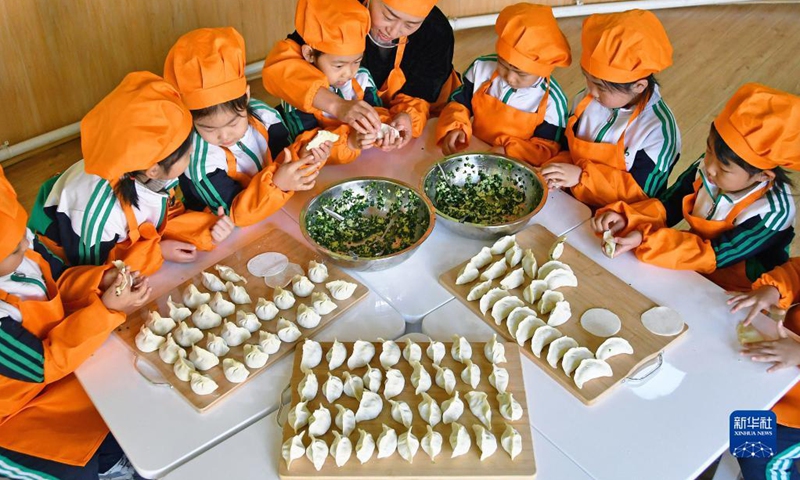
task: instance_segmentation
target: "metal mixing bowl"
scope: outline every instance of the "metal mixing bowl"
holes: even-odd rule
[[[435,221],[434,209],[429,200],[407,184],[393,179],[378,177],[357,177],[334,184],[307,202],[300,214],[299,222],[304,237],[323,255],[333,263],[344,267],[362,271],[375,271],[387,269],[408,259],[432,232]],[[322,209],[331,202],[342,198],[342,194],[349,191],[354,194],[364,195],[370,202],[381,197],[386,200],[380,208],[376,206],[367,207],[360,210],[364,216],[378,215],[386,217],[393,204],[400,202],[400,207],[406,206],[416,199],[420,206],[419,211],[412,226],[411,236],[415,239],[414,243],[397,252],[372,256],[359,256],[347,251],[333,251],[321,245],[312,235],[309,230],[310,223],[316,218],[330,215]],[[336,221],[331,216],[325,221]]]
[[[465,237],[488,240],[515,233],[523,229],[532,217],[542,209],[546,202],[548,191],[546,183],[539,173],[527,164],[503,155],[488,153],[464,153],[445,157],[430,167],[421,181],[421,189],[434,206],[440,222],[446,227]],[[525,193],[523,214],[513,220],[496,224],[485,224],[465,222],[447,215],[437,207],[436,186],[438,182],[446,181],[456,185],[464,185],[467,180],[475,180],[479,171],[489,175],[500,174],[503,180],[503,185],[515,185],[521,188]]]

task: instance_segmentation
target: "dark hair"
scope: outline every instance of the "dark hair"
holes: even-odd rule
[[[136,208],[138,208],[138,195],[136,191],[134,176],[145,174],[145,170],[141,170],[126,173],[114,188],[116,196],[122,201],[126,202]],[[164,159],[156,163],[164,172],[168,172],[172,167],[176,163],[190,150],[192,136],[191,132],[178,148]]]
[[[634,85],[641,80],[647,80],[647,85],[644,91],[640,94],[638,102],[646,102],[654,94],[655,86],[659,84],[653,73],[648,76],[632,82],[622,83],[615,83],[600,79],[598,79],[607,90],[626,93],[630,93]]]
[[[724,165],[727,166],[731,164],[735,164],[744,170],[748,175],[753,176],[765,170],[763,170],[750,164],[738,155],[724,140],[718,132],[712,121],[709,134],[709,143],[713,148],[715,157]],[[784,185],[792,186],[793,183],[786,170],[779,166],[769,170],[775,173],[774,185],[780,187]]]
[[[221,110],[232,112],[242,116],[243,114],[254,115],[254,111],[250,105],[246,93],[240,97],[226,102],[195,110],[191,110],[191,114],[194,121],[214,114]]]

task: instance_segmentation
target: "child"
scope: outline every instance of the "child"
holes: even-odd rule
[[[45,244],[69,265],[101,265],[120,258],[133,269],[148,275],[159,269],[163,261],[194,262],[197,249],[208,250],[231,234],[233,225],[223,211],[219,219],[200,212],[174,215],[170,208],[180,211],[179,205],[172,205],[170,191],[188,165],[192,125],[191,114],[181,101],[178,92],[160,77],[148,72],[135,72],[126,76],[121,84],[92,109],[81,122],[81,143],[84,159],[43,185],[38,195],[30,223],[31,228],[44,237]]]
[[[63,266],[26,228],[27,215],[0,169],[0,282],[0,477],[19,479],[61,478],[78,479],[97,479],[99,474],[132,472],[118,445],[72,372],[99,348],[111,332],[125,321],[124,311],[143,305],[152,291],[141,276],[122,288],[122,277],[114,267],[77,267],[65,270],[57,285],[54,279],[60,274]]]
[[[555,67],[568,67],[572,59],[569,44],[560,30],[549,6],[521,3],[504,8],[498,18],[495,29],[499,37],[496,46],[497,54],[480,57],[473,62],[464,75],[464,85],[456,89],[449,103],[442,112],[436,130],[436,139],[446,156],[466,149],[474,129],[475,136],[491,145],[503,147],[508,155],[525,160],[538,166],[552,158],[560,149],[560,140],[566,125],[567,101],[562,89],[550,75]]]
[[[616,235],[617,253],[633,249],[640,260],[667,268],[696,270],[727,290],[748,291],[751,283],[763,273],[786,262],[794,231],[795,206],[791,198],[790,181],[784,168],[800,169],[800,145],[797,141],[797,133],[800,129],[800,98],[759,84],[746,84],[738,90],[712,124],[705,156],[693,164],[660,199],[652,199],[634,204],[618,202],[598,211],[592,223],[597,233],[609,230]],[[674,226],[683,219],[689,223],[690,231],[682,231],[665,227]]]
[[[570,188],[574,197],[595,209],[619,200],[631,203],[658,196],[666,189],[668,178],[679,157],[681,145],[680,133],[672,113],[661,97],[654,75],[672,64],[672,48],[663,26],[650,11],[632,10],[620,13],[591,15],[583,24],[581,65],[588,89],[578,94],[574,102],[573,112],[567,124],[566,137],[569,151],[560,155],[541,171],[550,187]]]
[[[244,40],[234,28],[200,28],[183,35],[170,50],[165,63],[165,79],[179,91],[185,105],[190,109],[194,125],[193,150],[189,166],[179,179],[186,207],[192,210],[208,210],[215,212],[222,207],[236,226],[246,226],[262,220],[282,207],[295,191],[313,188],[318,171],[304,175],[303,166],[321,164],[327,157],[328,145],[305,152],[299,162],[291,162],[292,154],[287,150],[289,134],[278,112],[250,96],[250,89],[245,77],[245,55]],[[274,162],[272,153],[282,155]]]
[[[800,457],[800,386],[796,385],[772,408],[777,417],[777,436],[778,452],[771,458],[739,458],[739,463],[745,480],[760,479],[765,478],[791,478],[791,473],[794,469],[794,460]],[[749,307],[750,309],[745,321],[748,322],[762,310],[775,306],[788,311],[786,318],[786,327],[800,334],[800,307],[791,308],[800,298],[800,258],[792,258],[786,263],[763,275],[753,284],[751,292],[739,294],[731,298],[728,303],[733,305],[731,311],[735,312]],[[785,337],[778,340],[747,344],[742,353],[749,356],[753,361],[774,363],[767,371],[771,372],[783,368],[800,366],[800,345],[794,339]]]

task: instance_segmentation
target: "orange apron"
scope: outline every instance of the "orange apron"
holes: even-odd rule
[[[42,390],[29,389],[21,394],[22,400],[27,396],[32,396],[22,409],[0,420],[0,446],[16,452],[73,465],[85,465],[94,454],[108,433],[107,427],[74,375],[70,374],[58,381],[46,386]],[[25,328],[40,339],[46,337],[49,331],[66,318],[61,298],[47,262],[35,252],[28,250],[25,255],[36,262],[42,270],[47,289],[48,301],[22,301],[17,297],[0,290],[0,299],[20,310]],[[9,401],[15,392],[11,391],[2,396]]]
[[[532,137],[535,130],[544,121],[550,88],[550,83],[548,79],[548,86],[536,112],[525,112],[509,106],[500,100],[488,94],[491,84],[498,75],[496,71],[480,88],[474,95],[472,100],[473,114],[473,122],[472,126],[474,135],[490,145],[498,146],[497,139],[501,136],[509,136],[524,139],[528,139]]]
[[[741,212],[763,196],[771,188],[772,182],[763,188],[752,192],[734,206],[724,220],[708,220],[692,214],[699,190],[703,184],[703,180],[699,177],[694,183],[694,193],[683,198],[683,215],[690,227],[692,232],[707,240],[713,240],[723,233],[734,228],[734,221]],[[717,269],[710,274],[704,275],[710,280],[721,287],[729,291],[750,291],[752,282],[748,278],[745,272],[745,260],[734,265]]]
[[[227,147],[221,147],[224,151],[226,156],[227,170],[227,175],[233,179],[243,187],[241,188],[246,188],[250,184],[251,177],[243,173],[239,173],[237,170],[237,163],[234,155]],[[264,124],[251,115],[248,115],[248,123],[255,128],[262,137],[267,141],[269,138],[267,130]],[[267,150],[263,153],[264,163],[267,163],[268,147]],[[259,170],[263,169],[264,165],[261,164]],[[253,158],[253,162],[257,162],[257,158]]]

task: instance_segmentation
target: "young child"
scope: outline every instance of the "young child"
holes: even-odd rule
[[[566,67],[572,62],[569,44],[560,30],[549,6],[521,3],[504,8],[498,18],[495,28],[498,35],[496,54],[480,57],[473,62],[463,76],[464,85],[455,90],[450,102],[442,111],[436,130],[436,139],[446,156],[466,149],[473,134],[490,145],[503,147],[507,155],[525,160],[538,166],[551,159],[560,149],[560,142],[567,120],[567,100],[561,88],[551,75],[555,67]]]
[[[319,166],[327,157],[329,144],[303,153],[299,161],[291,162],[292,153],[286,148],[289,144],[289,134],[279,114],[262,102],[250,98],[250,89],[245,77],[245,40],[234,28],[200,28],[183,35],[170,50],[165,63],[164,76],[180,93],[184,103],[191,111],[194,127],[192,141],[193,149],[189,166],[179,179],[187,209],[216,212],[221,207],[237,226],[246,226],[262,220],[282,207],[295,190],[307,190],[314,186]],[[315,165],[313,173],[303,174],[309,165]],[[273,161],[273,153],[280,156]]]
[[[618,202],[598,211],[593,221],[594,231],[614,233],[617,254],[632,249],[641,261],[668,268],[696,270],[729,291],[746,291],[760,275],[785,262],[794,233],[795,208],[791,196],[790,181],[784,168],[800,169],[800,145],[797,140],[800,129],[800,98],[762,85],[752,83],[741,86],[712,124],[705,155],[684,172],[662,197],[633,204]],[[690,231],[670,229],[683,219],[687,221]]]
[[[163,261],[194,262],[197,249],[208,250],[231,234],[233,224],[223,211],[220,218],[200,212],[178,214],[180,205],[174,204],[170,191],[177,183],[177,177],[188,167],[191,144],[192,118],[175,89],[161,78],[149,72],[135,72],[126,76],[120,85],[94,107],[81,122],[81,147],[85,158],[43,185],[37,198],[30,223],[32,229],[44,237],[43,241],[69,265],[101,265],[120,258],[134,270],[148,275],[159,269]]]
[[[132,472],[118,445],[73,373],[106,339],[111,332],[126,320],[123,311],[143,305],[151,292],[146,280],[137,276],[117,293],[113,285],[122,286],[122,277],[114,267],[78,267],[67,269],[56,283],[63,266],[26,228],[27,214],[17,200],[15,192],[0,169],[0,282],[0,477],[18,479],[66,478],[83,480],[97,479],[99,474]]]
[[[325,87],[345,100],[362,100],[376,108],[383,122],[389,122],[389,112],[384,109],[375,84],[369,71],[360,67],[370,23],[369,11],[356,0],[345,0],[337,2],[322,0],[298,0],[294,26],[304,42],[300,48],[302,57],[324,74],[327,81]],[[399,135],[390,135],[378,142],[377,133],[361,134],[328,113],[312,107],[310,111],[301,111],[283,100],[280,107],[292,138],[301,143],[307,142],[322,128],[339,136],[331,151],[330,163],[349,163],[360,155],[362,149],[371,147],[376,142],[383,147],[392,148],[399,140]],[[290,77],[283,81],[292,82]]]
[[[588,87],[576,97],[566,131],[568,151],[558,155],[542,172],[550,187],[570,188],[574,197],[593,208],[601,207],[618,200],[631,203],[658,196],[666,189],[668,178],[679,157],[681,146],[680,133],[672,113],[662,98],[654,75],[672,64],[672,48],[663,26],[650,11],[633,10],[621,13],[592,15],[583,23],[581,65]]]
[[[748,322],[762,310],[775,306],[788,311],[785,321],[785,326],[796,333],[800,333],[800,307],[792,307],[800,297],[800,258],[792,258],[786,263],[763,275],[753,284],[750,292],[735,295],[729,301],[733,312],[750,308],[745,321]],[[800,385],[795,385],[772,409],[777,417],[777,438],[778,452],[771,458],[742,458],[738,459],[745,480],[769,478],[791,478],[795,459],[800,458]],[[752,361],[774,363],[767,371],[771,372],[783,368],[800,366],[800,343],[791,338],[785,337],[777,340],[747,344],[742,353],[750,357]]]

